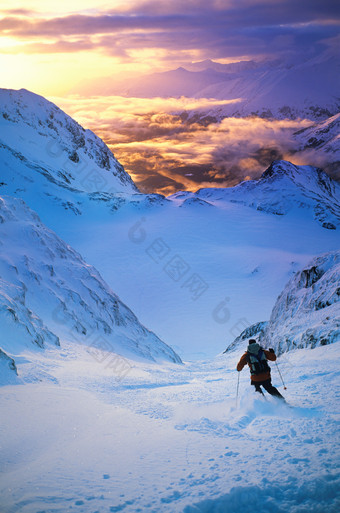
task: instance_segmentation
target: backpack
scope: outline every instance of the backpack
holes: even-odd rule
[[[246,356],[247,354],[247,361],[250,367],[250,369],[251,375],[255,375],[260,374],[264,372],[270,371],[270,368],[267,362],[267,359],[265,355],[264,351],[260,346],[260,348],[257,354],[251,353],[247,351]]]

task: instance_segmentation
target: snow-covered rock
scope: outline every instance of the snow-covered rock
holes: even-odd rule
[[[26,285],[22,282],[16,285],[2,278],[4,275],[11,280],[10,271],[14,271],[16,275],[19,275],[18,267],[12,263],[12,260],[4,259],[2,253],[1,257],[0,302],[1,333],[0,337],[1,343],[15,351],[16,347],[28,346],[32,343],[36,346],[42,348],[46,343],[52,343],[58,346],[60,345],[59,338],[48,329],[44,324],[41,318],[34,313],[28,307],[26,301]],[[37,276],[26,268],[26,275],[31,274],[31,277]]]
[[[310,166],[298,166],[286,161],[274,161],[258,180],[246,181],[232,188],[215,188],[201,189],[194,195],[188,193],[184,197],[177,194],[168,198],[170,199],[181,200],[194,197],[213,203],[228,202],[233,202],[241,204],[269,213],[277,215],[284,215],[291,211],[304,210],[311,213],[314,219],[327,229],[335,229],[340,223],[340,185],[320,169]]]
[[[0,385],[16,383],[18,374],[16,365],[14,359],[10,357],[0,348]]]
[[[337,179],[339,179],[340,159],[340,112],[338,114],[320,122],[316,123],[309,127],[301,129],[294,134],[294,138],[298,144],[297,151],[303,152],[311,161],[313,158],[314,164],[320,157],[325,163],[325,155],[326,157],[327,167],[325,167],[326,171]]]
[[[0,345],[3,349],[13,355],[19,354],[23,348],[42,348],[46,344],[58,345],[63,340],[69,340],[88,345],[99,358],[111,353],[134,359],[181,362],[175,352],[154,334],[141,325],[131,310],[121,302],[93,267],[85,263],[82,257],[43,224],[35,213],[29,209],[23,201],[6,196],[0,199],[0,314],[1,323]]]
[[[330,252],[313,259],[309,265],[294,275],[278,298],[274,307],[269,321],[260,339],[261,343],[266,347],[273,346],[279,354],[292,349],[299,348],[320,346],[340,341],[340,251]]]
[[[226,353],[235,349],[240,349],[240,346],[244,345],[248,345],[248,340],[252,338],[256,339],[261,335],[262,335],[265,330],[268,323],[267,321],[263,321],[254,324],[248,327],[244,330],[241,333],[225,350],[223,353]]]

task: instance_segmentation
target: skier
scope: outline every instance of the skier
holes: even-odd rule
[[[270,394],[279,398],[285,401],[284,397],[280,393],[271,383],[271,371],[266,359],[276,361],[276,356],[274,350],[271,348],[268,350],[263,349],[254,339],[250,339],[247,351],[242,356],[237,365],[237,371],[241,371],[248,362],[250,368],[251,378],[251,383],[255,388],[256,391],[264,395],[261,386]]]

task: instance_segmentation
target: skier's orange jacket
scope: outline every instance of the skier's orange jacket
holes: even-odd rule
[[[256,375],[250,375],[252,383],[253,382],[259,382],[267,380],[271,378],[270,370]],[[237,371],[241,371],[248,362],[247,359],[247,352],[245,352],[242,356],[240,360],[237,365]],[[275,361],[276,357],[275,353],[270,351],[264,350],[264,353],[267,359],[271,361]],[[248,363],[249,367],[251,366]]]

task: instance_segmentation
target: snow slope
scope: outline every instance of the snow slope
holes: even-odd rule
[[[305,268],[294,275],[278,298],[274,307],[269,321],[260,339],[265,347],[273,346],[279,354],[280,353],[296,348],[329,344],[340,340],[340,250],[314,258]]]
[[[23,349],[30,347],[42,348],[47,344],[59,345],[61,340],[72,340],[88,345],[95,358],[112,360],[112,354],[133,359],[180,362],[179,357],[155,335],[142,326],[132,311],[123,304],[92,266],[86,264],[79,254],[66,244],[54,233],[42,224],[38,216],[27,207],[23,201],[6,196],[0,199],[0,314],[1,322],[0,345],[6,352],[14,356],[20,355]]]
[[[179,513],[209,512],[252,513],[256,510],[262,513],[336,513],[339,509],[339,439],[338,435],[339,347],[337,343],[328,346],[289,352],[278,360],[288,389],[284,393],[292,408],[279,404],[271,397],[259,398],[250,386],[248,369],[240,373],[239,400],[236,408],[237,373],[235,367],[240,355],[236,353],[183,366],[149,366],[138,364],[119,383],[102,364],[94,361],[82,345],[67,344],[61,352],[49,345],[43,358],[40,353],[27,353],[22,368],[22,385],[2,387],[0,391],[1,435],[0,497],[2,513],[72,512]],[[282,391],[277,370],[273,365],[273,382]],[[33,375],[38,368],[41,376]]]

